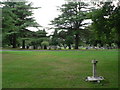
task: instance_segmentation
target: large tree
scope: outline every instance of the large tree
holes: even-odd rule
[[[14,49],[15,48],[16,48],[17,41],[18,37],[23,38],[22,40],[23,44],[22,47],[25,48],[25,39],[27,35],[26,34],[27,29],[28,31],[27,27],[37,27],[39,26],[35,21],[33,17],[31,17],[33,13],[32,14],[32,9],[37,9],[33,7],[32,8],[31,3],[26,2],[28,1],[19,2],[5,1],[6,2],[1,2],[2,5],[3,3],[3,24],[2,22],[3,28],[3,33],[4,31],[7,32],[7,36],[9,36],[5,38],[8,39],[6,38],[11,37],[11,41],[9,40],[11,43]],[[3,37],[5,35],[4,33]]]
[[[120,47],[120,35],[119,37],[120,33],[120,0],[117,6],[117,8],[116,6],[112,14],[111,19],[112,24],[113,28],[113,36],[114,34],[113,39],[114,37],[114,41],[118,46],[119,49]]]
[[[61,11],[61,15],[60,15],[52,21],[52,24],[55,25],[56,28],[58,28],[58,30],[63,29],[69,31],[71,31],[71,34],[72,32],[75,40],[75,49],[78,49],[80,38],[82,34],[80,34],[86,31],[83,29],[82,30],[82,26],[84,26],[84,24],[82,22],[86,19],[87,19],[86,15],[87,11],[87,8],[86,10],[84,9],[88,7],[86,6],[88,5],[83,2],[69,2],[67,3],[62,5],[60,9],[59,10]]]
[[[116,37],[118,37],[120,32],[119,31],[119,25],[118,25],[120,22],[119,18],[120,16],[119,10],[120,10],[119,8],[120,6],[115,7],[112,2],[103,2],[97,5],[101,6],[100,7],[94,11],[92,12],[91,17],[93,18],[91,18],[93,22],[91,28],[92,26],[92,30],[94,33],[94,41],[93,39],[91,40],[96,42],[96,44],[100,44],[102,46],[106,44],[108,44],[110,47],[112,44],[113,43],[117,43],[119,47],[119,43],[120,43],[118,38]]]
[[[3,40],[3,45],[7,43],[8,44],[14,45],[13,46],[13,48],[16,47],[16,43],[15,45],[16,41],[16,38],[14,38],[16,33],[18,32],[16,31],[18,31],[16,26],[15,25],[17,21],[17,16],[13,13],[13,9],[10,3],[6,2],[1,2],[1,5],[5,4],[4,5],[2,8],[2,26]]]

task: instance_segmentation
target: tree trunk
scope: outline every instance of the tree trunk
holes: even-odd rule
[[[117,31],[118,31],[117,34],[118,32],[117,38],[118,36],[118,43],[117,41],[118,49],[120,49],[120,35],[119,37],[120,31],[118,26]]]
[[[79,43],[79,34],[76,34],[75,37],[75,49],[78,49]]]
[[[16,34],[14,32],[13,37],[13,48],[16,48]]]
[[[47,47],[48,46],[44,45],[44,49],[47,49]]]
[[[25,49],[25,40],[22,40],[22,49]]]
[[[29,49],[29,46],[27,46],[27,49]]]
[[[102,42],[100,45],[102,48],[104,46]]]
[[[118,49],[120,49],[120,41],[118,41],[117,46],[118,44]]]
[[[36,46],[34,44],[33,49],[36,49]]]
[[[71,45],[70,44],[68,45],[69,49],[71,49]]]
[[[111,44],[110,42],[109,45],[109,49],[112,49]]]

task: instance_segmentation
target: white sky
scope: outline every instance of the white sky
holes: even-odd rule
[[[33,7],[41,7],[41,8],[33,10],[33,17],[35,17],[35,18],[38,23],[39,24],[44,27],[40,28],[41,29],[45,28],[45,29],[47,32],[49,36],[54,30],[48,30],[47,27],[51,28],[50,27],[52,26],[49,25],[51,20],[52,20],[60,14],[60,12],[56,9],[58,9],[57,6],[60,6],[65,3],[65,0],[27,0],[28,2],[32,2],[33,3]],[[28,29],[33,31],[37,31],[39,29],[33,28],[28,28]],[[119,0],[114,0],[115,2]],[[87,22],[92,22],[88,20]],[[85,1],[90,1],[88,0],[87,0]]]
[[[60,14],[60,12],[56,9],[58,9],[57,6],[60,6],[65,3],[65,0],[29,0],[27,1],[32,2],[34,7],[41,7],[41,8],[34,10],[33,11],[34,15],[33,15],[38,23],[42,26],[43,26],[43,28],[49,27],[51,26],[47,24],[50,24],[51,19],[52,20]],[[32,31],[36,31],[38,29],[34,28],[28,28],[32,30]],[[49,30],[46,29],[49,34],[53,31]]]

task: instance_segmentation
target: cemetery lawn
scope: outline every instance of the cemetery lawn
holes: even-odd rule
[[[118,88],[118,50],[90,50],[88,51],[2,51],[3,72],[2,74],[3,76],[2,81],[3,88]],[[101,84],[90,82],[85,82],[85,81],[86,76],[91,76],[92,74],[92,65],[91,61],[92,59],[96,59],[98,60],[97,69],[97,74],[104,77],[105,79]]]

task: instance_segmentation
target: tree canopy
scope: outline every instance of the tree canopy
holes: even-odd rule
[[[47,45],[49,48],[53,46],[58,47],[63,47],[66,49],[67,46],[70,49],[79,49],[80,46],[90,46],[97,47],[95,46],[104,47],[116,47],[120,48],[120,38],[119,36],[120,32],[119,27],[120,29],[120,5],[115,6],[112,2],[101,2],[103,1],[97,2],[93,2],[92,5],[86,2],[68,2],[59,7],[58,9],[61,13],[51,21],[51,25],[53,25],[54,33],[48,36],[46,31],[48,30],[46,29],[39,29],[40,25],[38,24],[33,16],[33,10],[36,9],[40,9],[37,7],[32,7],[32,3],[23,0],[23,2],[13,2],[13,0],[6,0],[8,1],[4,1],[0,2],[1,7],[0,8],[1,10],[2,8],[2,27],[0,27],[0,30],[2,30],[2,41],[2,47],[14,47],[12,48],[22,47],[23,49],[33,47],[34,49],[41,48],[47,49]],[[38,29],[39,30],[35,32],[28,29],[29,27],[33,27]],[[85,20],[91,20],[92,22],[90,23]]]

